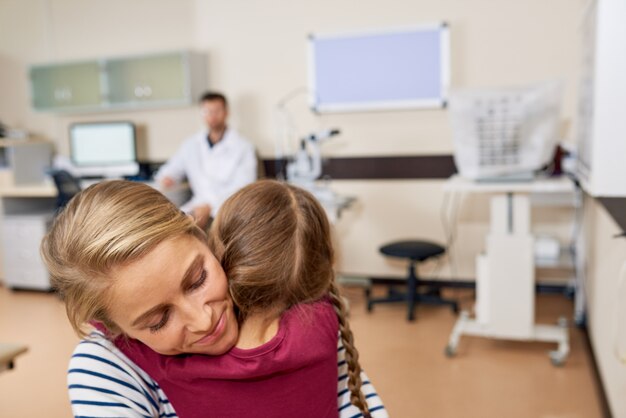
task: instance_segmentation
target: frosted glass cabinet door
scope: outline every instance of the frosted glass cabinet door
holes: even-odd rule
[[[33,66],[30,70],[30,74],[32,90],[32,104],[35,109],[39,110],[99,107],[101,101],[100,74],[100,67],[97,61],[57,65]]]
[[[109,94],[109,101],[112,106],[121,104],[134,105],[148,104],[187,103],[189,98],[188,61],[186,53],[174,53],[134,58],[106,60],[106,73],[108,78]]]

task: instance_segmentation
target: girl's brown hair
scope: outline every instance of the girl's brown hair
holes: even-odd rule
[[[361,369],[358,359],[358,354],[347,318],[347,312],[336,281],[333,268],[334,256],[329,223],[325,211],[311,194],[299,188],[278,181],[262,180],[247,186],[228,199],[221,208],[210,230],[209,245],[226,273],[233,302],[238,308],[239,319],[243,321],[249,315],[258,312],[281,312],[297,304],[315,301],[328,294],[338,317],[348,370],[348,387],[351,393],[351,402],[361,410],[365,416],[369,416],[368,407],[361,389]]]
[[[64,300],[68,317],[73,328],[79,336],[85,337],[86,333],[84,326],[91,321],[98,321],[106,326],[112,337],[120,333],[119,327],[108,316],[108,292],[112,282],[111,271],[117,267],[139,259],[165,240],[188,233],[206,243],[206,236],[187,215],[182,212],[158,191],[145,184],[125,181],[107,181],[91,186],[77,194],[57,217],[52,227],[42,241],[40,252],[51,277],[52,284]]]

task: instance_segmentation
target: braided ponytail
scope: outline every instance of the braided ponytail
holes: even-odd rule
[[[329,295],[332,303],[337,314],[342,341],[345,349],[345,356],[348,369],[348,388],[351,392],[350,399],[351,403],[359,409],[365,418],[371,418],[365,397],[361,389],[362,384],[361,375],[361,367],[358,360],[359,355],[354,343],[354,338],[347,319],[347,311],[340,292],[340,291],[334,279],[330,282]]]

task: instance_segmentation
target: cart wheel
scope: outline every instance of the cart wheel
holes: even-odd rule
[[[453,345],[448,344],[445,348],[444,352],[446,356],[446,357],[450,358],[455,357],[456,353],[456,347],[451,346]]]
[[[565,362],[566,356],[560,353],[556,352],[551,352],[550,355],[550,359],[553,366],[557,367],[561,367],[563,366]]]
[[[580,328],[584,327],[586,323],[585,313],[577,313],[574,320],[576,325]]]
[[[562,367],[564,364],[564,359],[562,358],[557,358],[553,357],[552,359],[551,357],[551,362],[553,366],[558,367]]]

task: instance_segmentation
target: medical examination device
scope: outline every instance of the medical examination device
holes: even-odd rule
[[[527,88],[491,90],[451,95],[450,108],[455,148],[455,161],[460,173],[445,184],[446,191],[480,193],[490,196],[490,229],[486,239],[486,252],[476,257],[476,297],[475,316],[471,319],[468,311],[462,312],[452,331],[445,351],[448,356],[455,355],[460,338],[465,335],[510,340],[537,341],[556,343],[558,348],[550,352],[550,358],[554,365],[563,365],[569,353],[569,337],[566,320],[554,325],[535,323],[535,238],[531,229],[531,197],[544,195],[544,199],[557,196],[576,197],[575,185],[567,178],[536,178],[534,173],[552,159],[558,133],[561,90],[559,83],[548,83]]]
[[[312,193],[320,200],[331,200],[335,197],[333,192],[325,185],[316,184],[315,181],[322,175],[322,167],[321,144],[330,138],[339,134],[340,129],[329,129],[312,133],[301,139],[299,148],[295,153],[290,162],[289,161],[286,168],[287,174],[287,179],[290,183],[308,190]]]
[[[453,134],[455,163],[461,176],[469,179],[492,181],[521,180],[532,180],[536,171],[550,162],[553,156],[558,137],[560,106],[562,95],[562,86],[560,82],[547,82],[531,86],[455,92],[450,96],[450,115]]]

